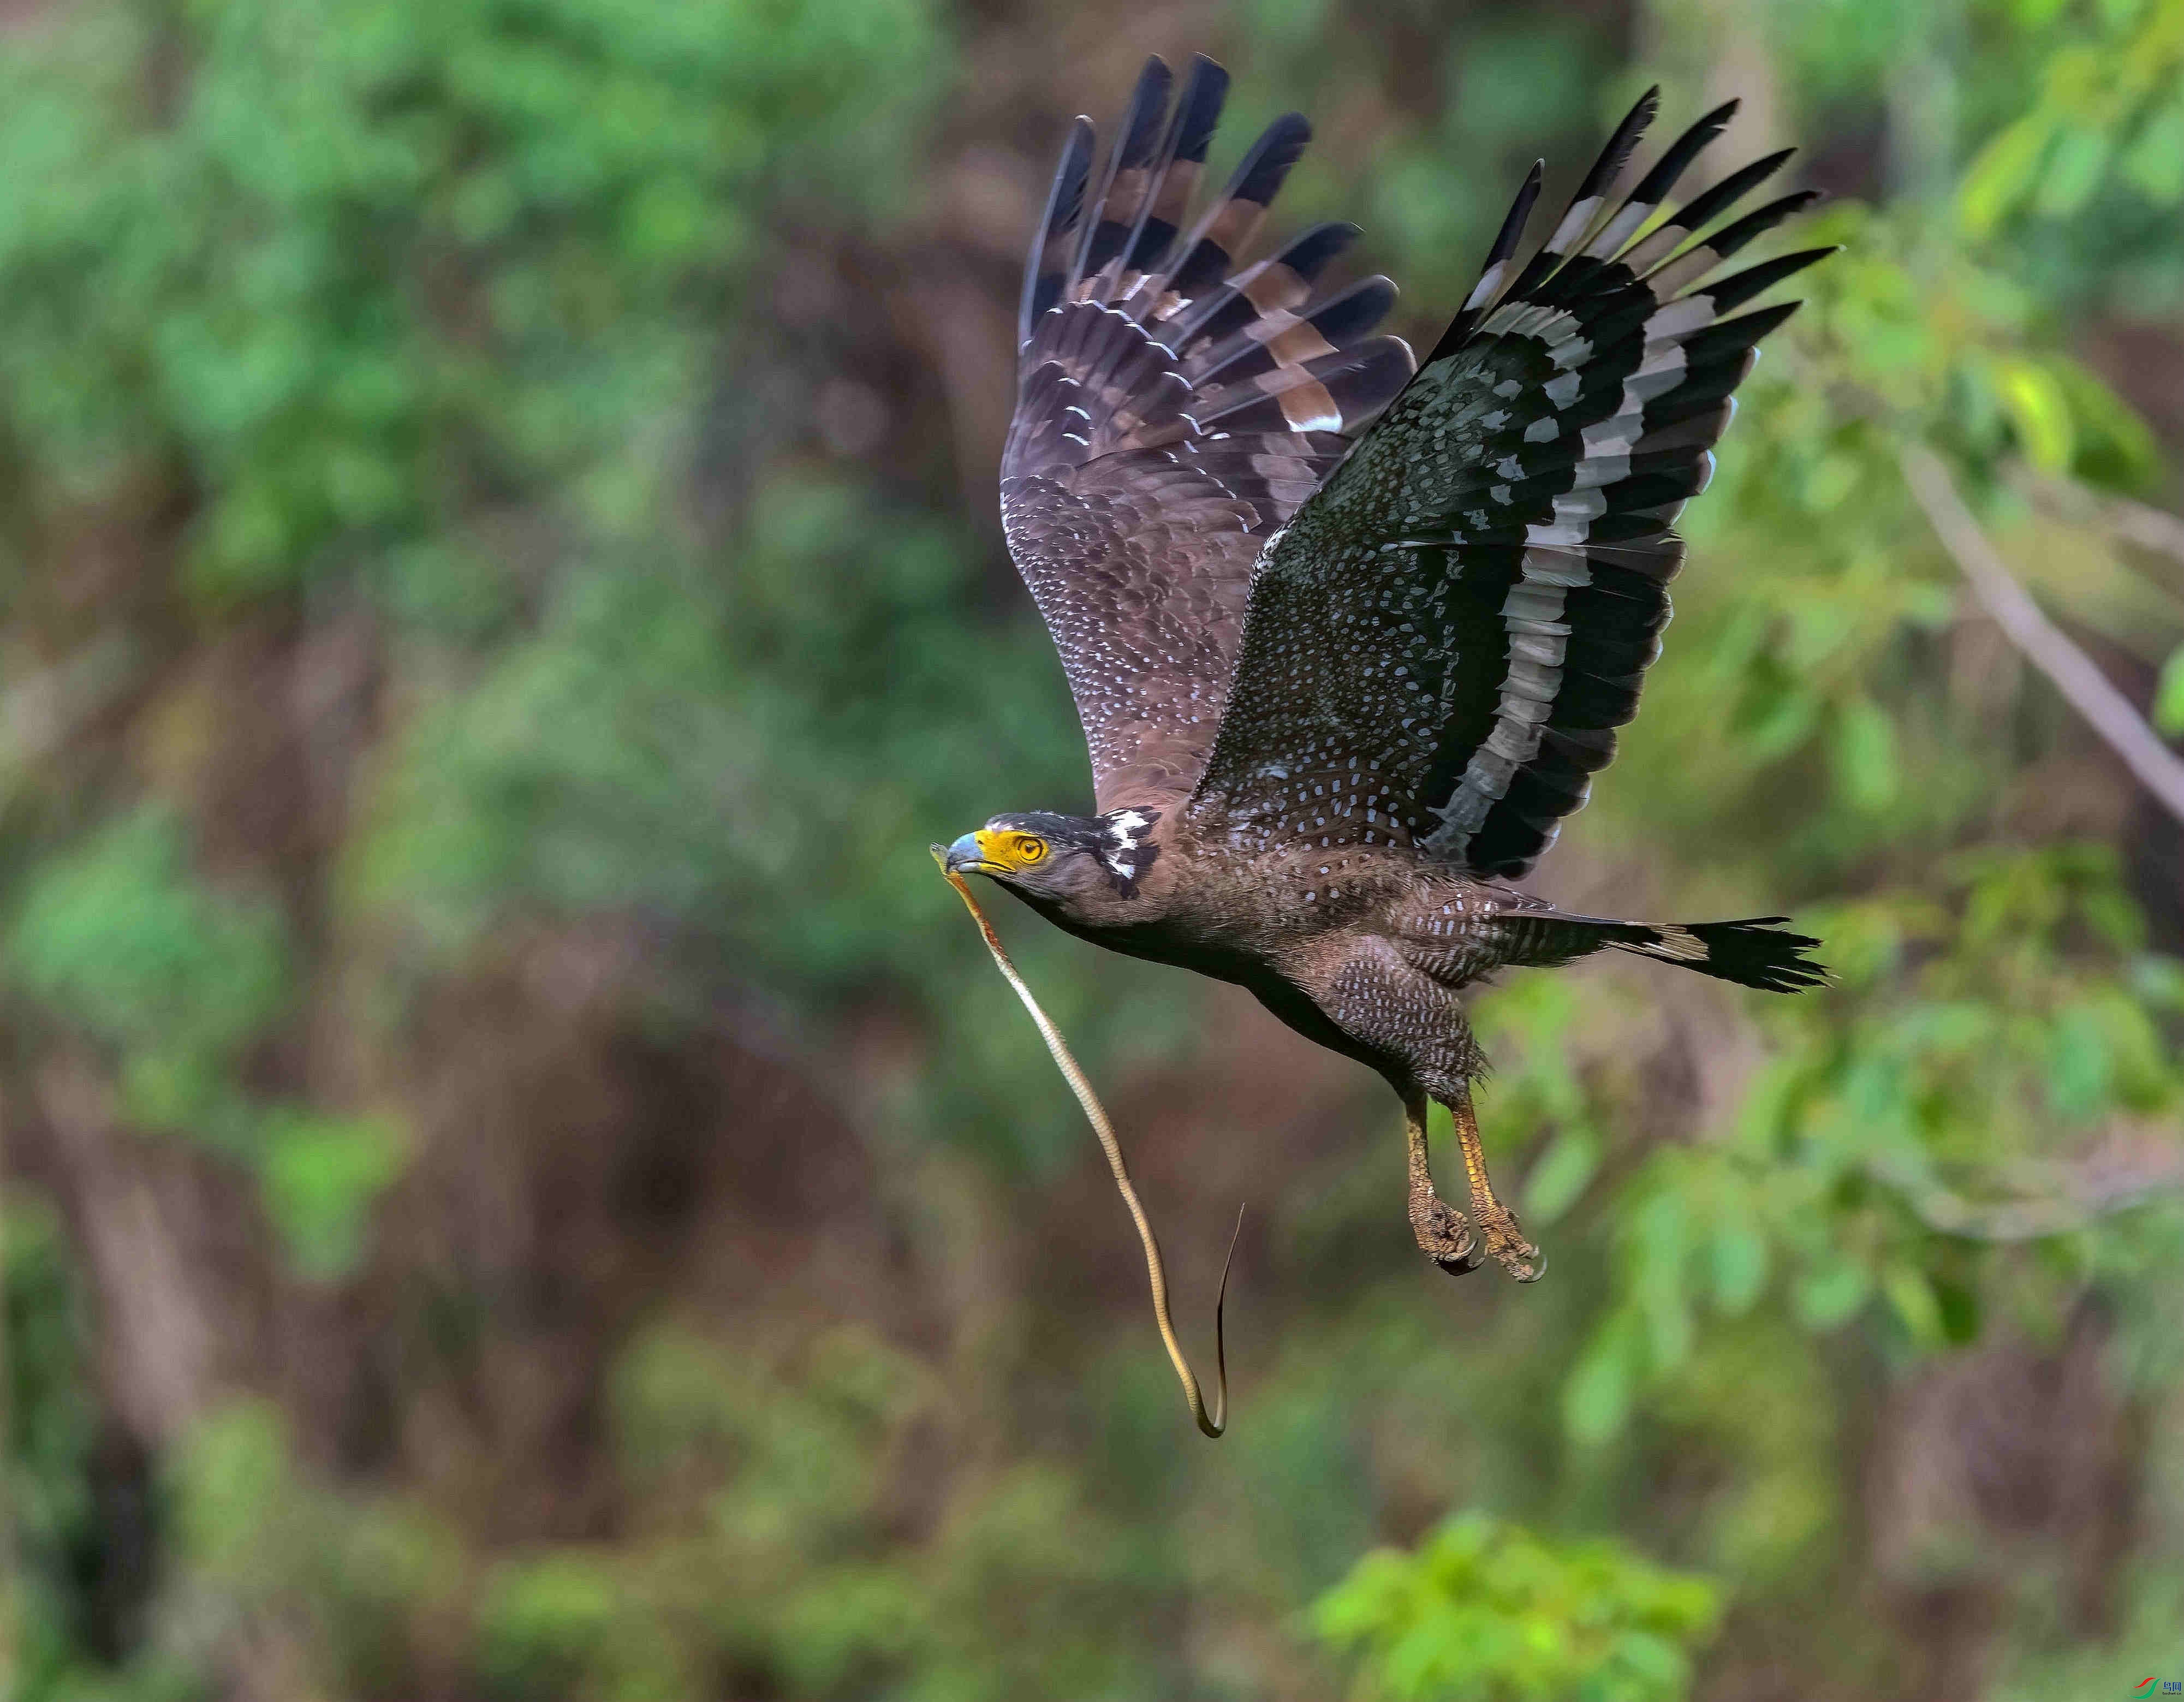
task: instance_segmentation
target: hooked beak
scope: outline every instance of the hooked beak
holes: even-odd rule
[[[946,849],[943,866],[948,873],[978,873],[991,875],[1006,873],[1005,866],[987,857],[983,847],[984,834],[983,830],[963,834]]]

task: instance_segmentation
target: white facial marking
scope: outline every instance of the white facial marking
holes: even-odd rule
[[[1134,808],[1124,809],[1103,818],[1114,841],[1113,846],[1102,851],[1102,860],[1112,873],[1126,883],[1134,880],[1138,865],[1135,855],[1142,844],[1142,834],[1152,824],[1154,818],[1141,811]]]

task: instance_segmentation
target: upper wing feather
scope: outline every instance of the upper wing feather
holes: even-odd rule
[[[1194,223],[1184,223],[1227,86],[1225,72],[1201,58],[1169,113],[1172,75],[1157,59],[1143,73],[1095,187],[1093,126],[1081,118],[1072,131],[1028,258],[1019,310],[1019,396],[1001,463],[1001,511],[1011,550],[1056,642],[1088,739],[1100,808],[1187,793],[1198,778],[1228,697],[1254,559],[1349,448],[1349,437],[1401,389],[1415,365],[1400,340],[1368,335],[1395,296],[1379,277],[1315,299],[1317,276],[1357,234],[1346,224],[1316,226],[1262,261],[1237,268],[1266,210],[1310,135],[1301,116],[1279,118],[1247,152],[1228,184]]]
[[[1694,235],[1788,157],[1758,161],[1645,231],[1691,159],[1724,126],[1735,103],[1701,119],[1618,204],[1608,191],[1655,109],[1650,93],[1618,129],[1539,254],[1503,287],[1539,181],[1536,168],[1504,226],[1476,291],[1403,394],[1268,549],[1256,568],[1227,711],[1191,804],[1194,819],[1248,847],[1406,843],[1479,873],[1513,876],[1529,868],[1609,761],[1670,612],[1665,586],[1684,556],[1671,523],[1711,475],[1712,455],[1760,338],[1797,304],[1724,317],[1828,250],[1794,254],[1708,285],[1701,281],[1730,255],[1814,198],[1791,194],[1696,242]]]

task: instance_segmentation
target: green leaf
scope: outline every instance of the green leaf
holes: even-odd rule
[[[2077,478],[2101,488],[2121,491],[2142,491],[2155,483],[2162,473],[2162,457],[2148,422],[2113,388],[2076,361],[2058,358],[2048,362],[2047,371],[2065,394],[2071,420],[2073,443],[2070,471]]]
[[[2070,466],[2075,442],[2070,403],[2062,383],[2045,366],[2029,359],[2013,357],[1998,363],[1997,385],[2020,449],[2036,468],[2053,473],[2062,473]]]
[[[2151,717],[2159,730],[2170,738],[2184,736],[2184,646],[2172,650],[2162,666],[2153,695]]]
[[[2114,1097],[2114,1072],[2108,1024],[2101,1012],[2089,1004],[2074,1004],[2059,1012],[2050,1031],[2047,1074],[2048,1100],[2059,1116],[2075,1120],[2089,1120],[2109,1109]]]
[[[1892,1311],[1916,1346],[1928,1350],[1945,1343],[1947,1334],[1932,1282],[1925,1272],[1908,1264],[1899,1262],[1892,1264],[1882,1273],[1881,1289]]]
[[[1982,1309],[1980,1290],[1974,1283],[1937,1275],[1932,1284],[1943,1339],[1949,1346],[1958,1347],[1972,1344],[1980,1335]]]
[[[1794,1301],[1798,1318],[1809,1328],[1818,1331],[1831,1330],[1848,1320],[1864,1305],[1872,1286],[1868,1271],[1847,1259],[1833,1257],[1801,1275],[1794,1287]]]
[[[2098,188],[2111,155],[2112,143],[2109,135],[2096,130],[2079,129],[2067,131],[2057,145],[2041,178],[2036,202],[2038,211],[2048,217],[2061,219],[2080,211]]]
[[[1767,1242],[1756,1225],[1747,1221],[1734,1221],[1717,1228],[1711,1240],[1710,1253],[1716,1303],[1721,1311],[1730,1316],[1742,1315],[1757,1302],[1765,1285],[1769,1263]]]
[[[2119,164],[2120,174],[2158,204],[2173,205],[2184,199],[2184,103],[2171,103],[2145,125]]]
[[[1971,165],[1957,194],[1960,217],[1968,232],[1976,237],[1990,232],[2028,195],[2052,133],[2040,120],[2028,116],[2004,128],[1982,149]]]
[[[267,1214],[281,1233],[292,1264],[303,1275],[323,1281],[349,1275],[362,1261],[368,1216],[374,1202],[400,1175],[407,1149],[393,1124],[373,1118],[334,1118],[290,1108],[267,1116],[260,1169],[260,1191]]]

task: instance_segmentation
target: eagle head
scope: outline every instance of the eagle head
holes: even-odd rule
[[[1063,905],[1101,896],[1136,896],[1140,882],[1159,852],[1150,835],[1162,812],[1153,809],[1128,806],[1090,818],[1040,812],[998,814],[980,829],[959,837],[946,851],[945,865],[951,873],[981,873],[1026,896]]]

